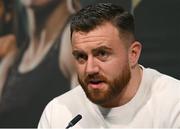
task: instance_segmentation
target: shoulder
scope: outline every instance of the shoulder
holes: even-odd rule
[[[155,78],[151,86],[151,94],[154,101],[155,103],[156,101],[158,106],[160,103],[162,108],[162,106],[166,107],[164,109],[168,108],[169,106],[169,110],[171,108],[176,108],[174,107],[178,104],[180,104],[180,80],[177,79],[172,77],[165,74],[163,74],[157,71],[154,71],[155,75],[154,73],[154,78]],[[178,107],[179,109],[179,106]]]
[[[167,75],[163,75],[158,78],[153,87],[153,91],[151,92],[154,92],[153,97],[152,97],[154,101],[153,101],[157,108],[162,114],[161,114],[163,116],[162,119],[164,118],[168,118],[165,123],[168,125],[169,123],[169,127],[179,127],[180,125],[180,105],[180,81],[174,78]],[[156,112],[157,116],[161,116],[160,115],[158,112]]]
[[[173,106],[180,102],[180,80],[177,79],[167,75],[161,73],[153,69],[147,68],[145,69],[144,70],[145,77],[144,81],[145,80],[144,84],[146,85],[146,88],[149,87],[149,93],[151,97],[150,97],[152,101],[157,103],[157,105],[160,104],[162,108],[162,105],[168,107],[165,105],[172,106]]]
[[[145,69],[146,74],[147,76],[145,77],[149,79],[149,81],[148,82],[146,78],[146,83],[147,85],[150,84],[150,88],[149,93],[150,95],[147,104],[147,105],[151,106],[148,109],[154,114],[153,119],[156,119],[154,120],[162,122],[169,127],[179,127],[180,119],[180,113],[179,115],[180,109],[180,80],[177,79],[167,75],[161,73],[155,70],[151,69],[147,68],[149,69]]]
[[[171,93],[171,92],[175,93],[177,92],[180,96],[180,80],[177,79],[165,74],[161,73],[158,71],[153,69],[147,68],[143,68],[146,77],[146,82],[147,80],[150,84],[151,83],[153,92],[164,93],[162,92],[167,92]]]
[[[154,85],[153,89],[161,93],[171,93],[172,95],[179,96],[180,98],[180,80],[174,78],[170,76],[163,74],[160,75],[162,76],[159,76],[154,84]]]
[[[59,105],[66,105],[68,106],[70,104],[75,103],[75,100],[82,100],[86,98],[86,96],[82,88],[80,87],[82,86],[78,86],[73,89],[55,98],[48,104],[52,105],[56,105],[54,106]]]
[[[84,93],[82,88],[79,86],[77,86],[77,87],[62,95],[55,98],[51,101],[48,104],[45,108],[45,109],[41,117],[41,119],[39,125],[41,127],[60,127],[65,128],[70,120],[75,116],[80,113],[81,113],[82,108],[86,102],[86,97]]]

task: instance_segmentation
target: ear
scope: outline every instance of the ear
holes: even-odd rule
[[[140,42],[136,41],[132,43],[129,48],[129,64],[131,68],[134,68],[138,63],[139,58],[141,53],[142,46]]]

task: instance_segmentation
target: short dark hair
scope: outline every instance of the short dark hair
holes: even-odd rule
[[[74,31],[76,32],[80,31],[84,32],[88,32],[92,30],[106,22],[109,22],[117,28],[119,32],[123,33],[121,34],[126,34],[126,36],[131,36],[133,39],[133,41],[135,37],[134,30],[134,19],[132,15],[128,12],[123,9],[122,7],[115,5],[111,3],[97,3],[99,4],[89,5],[84,8],[83,8],[72,17],[71,22],[71,36]]]

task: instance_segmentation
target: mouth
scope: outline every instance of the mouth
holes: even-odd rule
[[[93,80],[89,80],[88,85],[90,88],[95,89],[99,89],[103,88],[103,85],[101,85],[105,82],[103,80],[95,79],[91,79]]]
[[[94,80],[90,80],[89,83],[94,84],[98,84],[104,82],[102,80],[96,79],[92,79]]]

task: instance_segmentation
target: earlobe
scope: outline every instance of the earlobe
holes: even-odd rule
[[[141,53],[142,46],[140,42],[136,41],[132,43],[129,49],[129,62],[131,67],[134,68],[138,63],[139,58]]]

